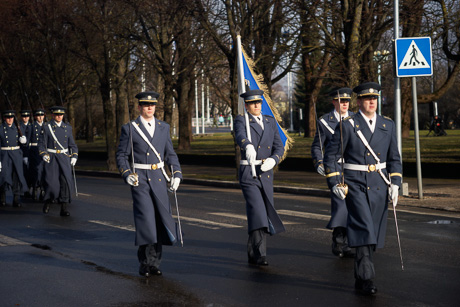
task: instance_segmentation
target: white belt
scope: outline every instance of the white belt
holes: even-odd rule
[[[1,150],[16,150],[20,149],[20,146],[15,146],[11,147],[0,147]]]
[[[47,151],[50,153],[55,153],[59,154],[62,153],[66,154],[68,151],[68,149],[59,150],[51,149],[47,148]]]
[[[246,160],[240,160],[240,165],[250,165],[250,163]],[[255,160],[253,164],[256,165],[261,165],[263,162],[263,160]]]
[[[384,163],[371,164],[367,165],[360,165],[356,164],[346,163],[343,164],[344,168],[345,169],[359,171],[364,171],[371,172],[378,171],[378,170],[386,168],[386,162],[382,162]]]
[[[138,169],[151,170],[156,170],[161,168],[164,167],[164,162],[159,162],[161,163],[153,164],[144,164],[134,163],[134,167]]]
[[[38,143],[30,143],[30,146],[38,146]]]

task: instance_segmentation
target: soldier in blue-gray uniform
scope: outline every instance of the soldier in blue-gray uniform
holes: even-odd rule
[[[348,111],[352,93],[352,89],[346,87],[334,90],[330,94],[334,110],[322,116],[317,123],[317,129],[315,137],[311,147],[311,153],[315,168],[320,175],[326,176],[323,162],[323,151],[332,138],[336,127],[340,121],[340,117],[345,118],[355,113]],[[353,257],[354,254],[348,244],[347,233],[346,229],[348,213],[345,201],[339,198],[333,192],[331,195],[331,218],[326,228],[333,229],[332,240],[332,253],[340,257]]]
[[[356,248],[354,271],[356,290],[366,295],[376,294],[377,289],[373,282],[375,275],[373,259],[373,254],[376,248],[383,248],[386,230],[388,209],[388,200],[397,201],[399,187],[402,180],[402,169],[400,153],[397,146],[395,124],[391,119],[381,116],[376,113],[380,84],[372,82],[366,82],[352,89],[358,95],[357,102],[360,111],[342,122],[342,135],[338,126],[331,141],[326,148],[324,164],[329,187],[340,199],[345,199],[349,215],[347,226],[349,246]],[[342,165],[336,162],[341,156],[341,138],[343,142],[343,156],[345,163],[343,164],[344,182],[348,187],[342,186]]]
[[[28,154],[29,166],[29,171],[30,181],[29,186],[32,190],[32,199],[36,200],[36,191],[38,190],[40,196],[39,198],[41,202],[43,200],[44,192],[43,177],[44,171],[43,171],[45,163],[39,153],[38,144],[40,137],[43,133],[45,110],[41,109],[34,110],[34,118],[35,120],[32,126],[30,137]]]
[[[251,142],[249,140],[246,125],[245,116],[238,115],[234,121],[235,140],[241,149],[241,157],[239,175],[240,184],[245,198],[249,237],[247,245],[249,263],[257,265],[268,265],[266,254],[266,240],[267,234],[273,235],[285,231],[284,226],[274,207],[273,188],[273,169],[280,161],[284,153],[284,147],[280,137],[276,121],[272,116],[264,115],[261,112],[263,90],[250,90],[241,95],[245,102],[250,129]],[[251,169],[251,164],[255,165],[255,175]]]
[[[29,159],[28,161],[29,153],[29,144],[32,132],[32,124],[30,120],[31,112],[30,110],[22,110],[19,112],[21,116],[20,119],[20,127],[21,131],[26,138],[27,143],[21,146],[23,153],[23,157],[24,164],[23,168],[24,176],[29,187],[31,186],[31,178],[29,170]],[[30,197],[30,192],[26,190],[25,197]]]
[[[159,93],[150,91],[140,93],[135,96],[138,100],[140,116],[136,120],[122,126],[119,145],[116,155],[117,165],[120,172],[125,181],[131,186],[135,227],[136,231],[135,238],[135,244],[138,248],[139,274],[143,276],[158,275],[162,274],[159,268],[161,262],[163,245],[173,245],[178,239],[178,233],[175,222],[172,216],[168,193],[168,181],[171,180],[170,190],[176,191],[182,179],[182,174],[178,158],[174,150],[170,136],[170,127],[166,122],[156,119],[154,115]],[[172,172],[171,179],[164,169],[168,164]]]
[[[0,147],[1,151],[0,166],[0,202],[2,206],[6,206],[6,190],[11,186],[13,193],[13,207],[21,207],[20,199],[20,195],[28,190],[28,186],[24,177],[23,168],[24,159],[22,150],[20,148],[21,145],[25,145],[27,141],[26,137],[20,133],[15,123],[15,110],[8,110],[3,112],[3,120],[0,131]]]
[[[50,210],[50,206],[53,202],[57,202],[61,205],[60,216],[71,216],[67,208],[71,201],[71,194],[75,193],[75,184],[72,175],[72,168],[76,164],[78,157],[78,149],[73,136],[71,126],[63,121],[66,108],[61,106],[55,106],[50,109],[53,119],[45,124],[38,143],[39,153],[42,158],[46,163],[44,165],[44,184],[45,190],[43,211],[46,215]]]

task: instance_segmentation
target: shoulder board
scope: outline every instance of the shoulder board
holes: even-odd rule
[[[386,119],[391,121],[393,120],[389,117],[385,116],[382,116]]]
[[[272,115],[264,115],[265,117],[274,118]]]

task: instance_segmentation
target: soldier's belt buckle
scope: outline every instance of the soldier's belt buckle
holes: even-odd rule
[[[60,154],[61,152],[61,150],[56,150],[56,153]]]
[[[151,167],[152,170],[156,170],[158,168],[157,164],[152,164]]]
[[[374,172],[376,169],[376,165],[374,164],[370,164],[372,165],[368,165],[368,172]]]

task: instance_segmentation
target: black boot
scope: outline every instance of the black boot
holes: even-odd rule
[[[52,201],[49,200],[45,201],[43,208],[43,213],[48,214],[49,210],[50,210],[50,206],[51,202]]]
[[[4,190],[2,189],[0,192],[0,205],[2,206],[6,206],[6,194]]]
[[[67,211],[67,203],[61,203],[61,207],[60,216],[70,216],[70,212]]]
[[[40,202],[44,200],[45,192],[44,190],[40,189],[39,192],[40,190],[39,200]]]
[[[36,187],[33,187],[32,190],[32,200],[35,200],[33,201],[37,200],[36,193]]]
[[[14,195],[13,202],[13,207],[21,207],[21,204],[19,199],[19,195]]]

